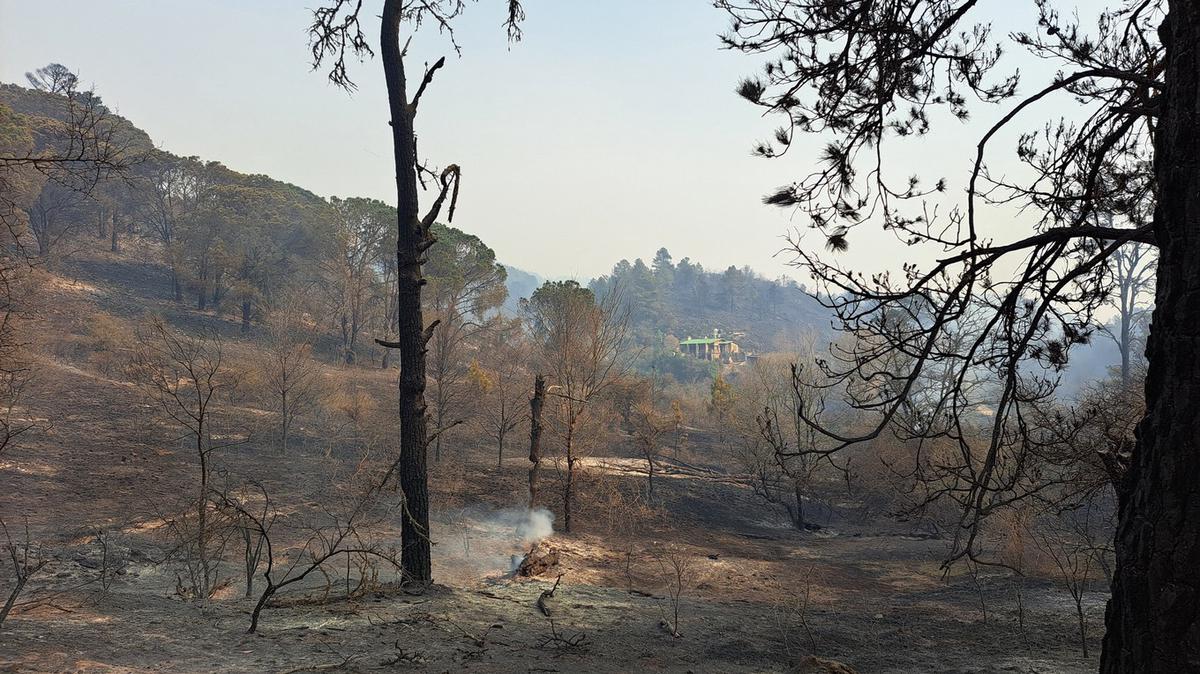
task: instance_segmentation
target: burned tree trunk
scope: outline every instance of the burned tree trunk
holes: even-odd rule
[[[534,508],[536,497],[536,485],[541,456],[542,414],[546,392],[545,379],[544,375],[537,375],[535,379],[533,396],[530,402],[531,411],[530,432],[530,448],[529,459],[531,463],[528,480],[529,488],[529,507]]]
[[[564,531],[568,533],[572,531],[574,496],[574,483],[576,458],[574,450],[574,436],[575,418],[570,418],[566,425],[565,450],[567,467],[564,482],[563,498],[564,520]]]
[[[401,0],[387,0],[382,9],[381,54],[389,100],[397,190],[397,273],[398,337],[394,345],[398,350],[401,368],[399,382],[400,452],[398,460],[399,483],[406,502],[402,511],[401,570],[406,581],[418,585],[431,583],[431,555],[429,534],[429,499],[427,481],[427,443],[425,391],[426,381],[426,336],[421,303],[421,288],[425,284],[420,263],[429,237],[419,218],[413,110],[408,101],[399,32],[405,6]]]
[[[1200,479],[1200,358],[1196,357],[1200,339],[1200,187],[1200,105],[1200,3],[1171,0],[1169,14],[1159,30],[1165,49],[1165,90],[1157,107],[1159,114],[1154,166],[1159,196],[1154,217],[1154,232],[1159,248],[1156,301],[1147,349],[1150,366],[1145,386],[1147,413],[1137,430],[1137,445],[1120,497],[1115,569],[1101,667],[1105,673],[1200,671],[1200,497],[1196,496]]]
[[[796,504],[792,519],[794,527],[799,530],[804,530],[808,527],[805,520],[804,505],[804,486],[801,480],[793,479],[793,491]]]
[[[113,206],[112,214],[110,250],[113,253],[119,253],[118,227],[119,223],[119,210],[117,206]]]

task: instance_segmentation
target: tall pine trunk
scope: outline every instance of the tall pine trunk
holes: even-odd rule
[[[1170,0],[1168,17],[1159,31],[1166,49],[1165,90],[1160,100],[1154,162],[1159,198],[1153,220],[1160,253],[1152,328],[1147,345],[1146,416],[1137,428],[1137,446],[1119,500],[1116,563],[1101,668],[1106,673],[1200,671],[1200,340],[1200,134],[1200,4],[1192,0]]]
[[[398,227],[397,254],[398,348],[401,368],[399,381],[400,451],[398,462],[400,486],[406,501],[402,514],[401,551],[402,572],[406,581],[418,585],[431,583],[431,559],[429,533],[429,499],[427,481],[425,388],[426,384],[425,341],[421,297],[422,279],[421,250],[426,238],[420,223],[415,165],[415,143],[412,109],[408,103],[399,34],[404,4],[402,0],[386,0],[383,7],[381,33],[381,54],[388,94],[396,171]]]

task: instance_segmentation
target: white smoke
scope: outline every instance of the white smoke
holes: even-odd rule
[[[523,517],[518,523],[515,530],[516,535],[519,536],[524,545],[529,546],[537,543],[553,534],[553,513],[543,507],[531,510],[525,510]]]
[[[435,556],[435,577],[450,581],[469,582],[502,575],[518,565],[532,546],[553,534],[553,513],[543,508],[511,508],[492,510],[480,507],[471,507],[460,510],[440,513],[434,523],[434,538],[439,547]]]

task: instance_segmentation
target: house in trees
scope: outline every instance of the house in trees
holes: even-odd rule
[[[684,354],[702,360],[726,363],[741,362],[744,358],[739,346],[734,340],[722,338],[719,330],[714,330],[712,337],[697,338],[689,337],[679,342],[679,351]]]

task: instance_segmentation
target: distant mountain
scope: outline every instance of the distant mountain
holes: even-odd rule
[[[507,271],[506,285],[508,292],[508,296],[502,308],[506,314],[513,315],[519,312],[519,301],[529,297],[537,288],[541,286],[545,279],[541,276],[510,265],[504,265]]]

